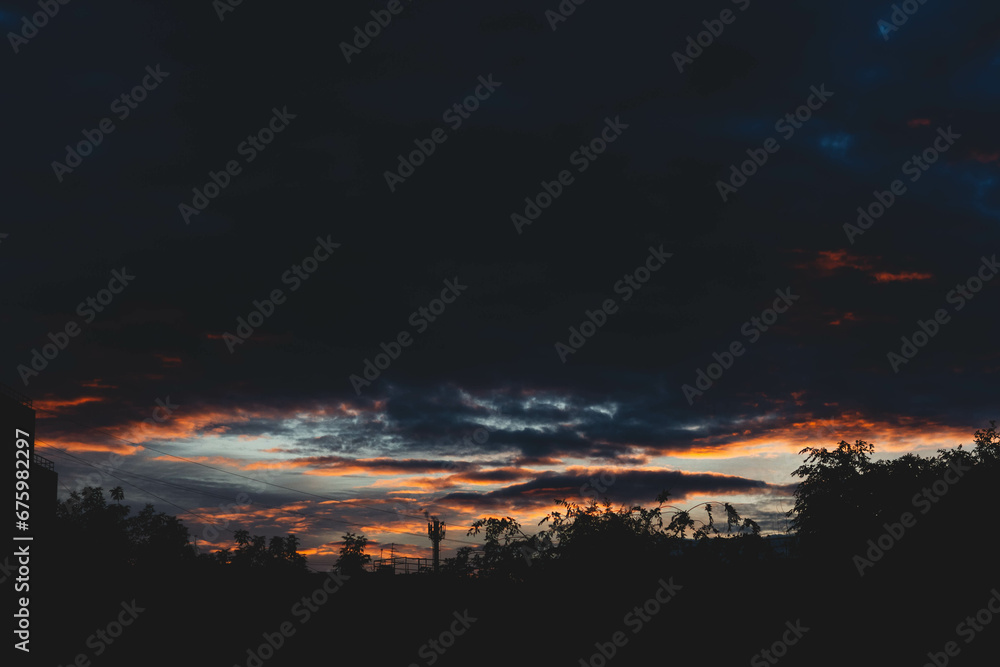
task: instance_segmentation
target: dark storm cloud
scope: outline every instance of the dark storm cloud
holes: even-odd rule
[[[321,471],[343,469],[356,472],[369,472],[373,474],[390,474],[401,473],[459,471],[471,470],[477,468],[476,464],[439,460],[400,459],[390,458],[364,459],[356,459],[332,456],[319,456],[315,457],[294,458],[289,460],[290,464]]]
[[[377,441],[373,440],[371,436],[331,435],[325,435],[309,438],[302,438],[295,441],[301,446],[286,448],[280,448],[280,453],[291,454],[302,454],[318,452],[336,452],[344,454],[355,454],[378,447]]]
[[[791,486],[775,485],[742,477],[670,471],[631,470],[626,472],[596,471],[561,474],[551,473],[542,475],[528,482],[513,485],[485,493],[451,492],[436,501],[446,505],[450,503],[479,507],[506,507],[512,505],[550,505],[554,499],[572,499],[579,501],[588,497],[580,488],[598,478],[603,473],[612,482],[607,485],[607,491],[595,495],[601,498],[606,496],[614,502],[650,504],[662,491],[669,490],[671,501],[681,501],[692,495],[721,494],[768,494],[791,495]]]
[[[348,64],[339,45],[370,17],[365,2],[317,3],[285,10],[244,4],[220,22],[210,3],[70,3],[18,53],[6,53],[9,90],[26,91],[11,108],[3,168],[9,195],[0,255],[6,328],[3,381],[41,400],[103,399],[64,408],[44,425],[53,438],[114,442],[101,428],[140,424],[166,396],[177,403],[176,439],[214,433],[282,438],[281,454],[446,461],[492,458],[511,465],[552,465],[574,458],[637,465],[649,456],[718,448],[818,419],[912,427],[912,420],[972,429],[995,417],[996,321],[1000,279],[989,283],[897,374],[885,356],[946,302],[946,295],[1000,249],[998,88],[1000,9],[971,1],[928,3],[886,41],[876,27],[892,7],[860,2],[790,6],[755,1],[681,74],[671,57],[727,4],[585,3],[553,32],[539,4],[522,0],[506,4],[413,3]],[[109,105],[158,64],[170,74],[60,183],[50,164],[112,112]],[[948,126],[962,136],[852,245],[843,228],[902,172]],[[825,86],[833,94],[725,204],[716,184],[778,132],[774,123],[806,102],[812,86]],[[383,175],[445,122],[442,113],[475,92],[480,75],[503,83],[392,193]],[[187,225],[176,208],[235,158],[243,170]],[[735,340],[748,348],[692,406],[680,391]],[[519,235],[510,219],[566,168],[575,181]],[[563,364],[553,348],[611,297],[619,309]],[[582,173],[569,157],[616,116],[629,128]],[[802,298],[754,343],[741,330],[786,287]],[[137,278],[89,323],[76,310],[124,266]],[[296,118],[250,163],[237,147],[285,106]],[[25,386],[18,371],[70,321],[82,330]],[[674,256],[626,301],[614,287],[660,245]],[[341,247],[294,290],[282,277],[328,236]],[[349,381],[403,332],[413,339],[359,394]],[[421,332],[410,317],[438,297],[447,278],[469,287]],[[232,352],[224,341],[278,288],[285,296]],[[36,5],[22,2],[2,15],[8,29]],[[664,479],[640,476],[630,482],[643,494]],[[526,498],[543,482],[510,487]],[[911,280],[878,280],[909,272],[926,276]]]
[[[500,468],[500,469],[466,472],[455,476],[455,481],[464,482],[481,483],[494,482],[498,483],[503,482],[509,482],[534,477],[540,474],[535,471],[525,469],[509,468]]]

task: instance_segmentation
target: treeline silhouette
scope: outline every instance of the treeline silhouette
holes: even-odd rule
[[[346,533],[334,577],[309,570],[294,535],[270,539],[236,530],[233,548],[197,556],[183,523],[148,506],[133,515],[115,488],[108,503],[101,489],[87,488],[60,504],[56,519],[69,558],[58,571],[63,627],[52,647],[55,664],[70,664],[77,653],[95,653],[85,643],[94,626],[112,618],[119,602],[135,598],[147,611],[99,658],[102,664],[312,665],[365,661],[379,665],[605,665],[654,665],[697,660],[709,664],[778,664],[777,653],[763,654],[797,621],[809,630],[781,653],[780,664],[835,665],[933,664],[928,653],[965,665],[990,665],[1000,641],[1000,617],[968,641],[956,635],[956,624],[985,607],[993,589],[1000,589],[1000,563],[994,526],[995,491],[1000,483],[1000,439],[994,423],[975,433],[974,446],[875,461],[873,446],[861,440],[832,448],[805,448],[791,518],[791,548],[776,549],[755,521],[725,502],[684,509],[672,505],[666,490],[649,506],[617,506],[608,501],[579,504],[563,498],[533,533],[511,517],[483,517],[467,533],[484,537],[482,548],[464,547],[442,562],[440,573],[400,576],[371,571],[365,535]],[[296,630],[265,658],[258,648],[286,621]],[[475,620],[461,636],[446,636],[463,611]],[[666,583],[678,586],[668,603],[649,604]],[[941,653],[949,640],[959,646],[958,658]],[[317,610],[295,613],[307,598]],[[326,580],[332,592],[318,596]]]
[[[89,559],[87,567],[99,570],[104,569],[117,570],[126,567],[148,572],[167,567],[196,564],[206,568],[216,565],[230,566],[235,569],[262,568],[279,571],[306,571],[306,558],[298,553],[299,538],[291,534],[283,538],[251,535],[245,530],[232,531],[236,548],[224,548],[212,553],[198,554],[186,526],[176,517],[158,511],[149,503],[134,516],[130,506],[120,504],[125,495],[121,486],[111,489],[110,494],[114,503],[107,503],[102,487],[86,487],[80,492],[72,491],[68,499],[58,504],[56,509],[55,528],[57,534],[75,544],[92,543],[103,547],[99,550],[84,551],[76,555],[82,561]]]

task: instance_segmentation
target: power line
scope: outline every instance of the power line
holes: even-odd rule
[[[212,523],[207,518],[160,497],[144,488],[120,478],[110,473],[106,473],[110,476],[120,480],[148,494],[181,510],[186,513],[205,519],[207,523]],[[48,448],[59,450],[64,455],[81,462],[82,463],[99,470],[101,469],[82,459],[71,454],[65,450],[43,442],[36,440],[36,444],[41,444]],[[181,488],[187,488],[190,490],[199,491],[199,490],[181,486],[181,485],[172,484],[144,476],[137,473],[123,473],[151,479],[153,481],[157,481]],[[334,567],[337,563],[332,563],[328,561],[312,561],[312,564],[317,565]],[[59,482],[68,493],[74,493],[60,479]],[[323,573],[309,565],[308,561],[305,566],[314,572],[319,573]],[[327,517],[314,517],[321,520],[326,519],[339,522],[341,521]],[[227,528],[221,528],[225,531],[235,535],[235,531]],[[200,491],[210,495],[216,495],[219,497],[226,498],[225,496],[218,496],[218,494],[213,494],[209,492]],[[281,510],[284,508],[282,508],[266,505],[270,507]],[[285,511],[300,513],[294,510],[282,510]],[[410,533],[401,533],[405,535]],[[394,531],[386,531],[389,532],[396,532]],[[211,525],[215,525],[213,522]],[[325,546],[321,544],[320,546]]]
[[[207,523],[212,523],[209,519],[197,513],[182,507],[147,490],[133,483],[123,479],[109,472],[104,472],[110,476],[119,480],[151,496],[180,510],[184,513],[193,515],[202,519]],[[42,444],[47,447],[56,449],[62,452],[67,456],[77,460],[84,464],[100,470],[98,467],[84,460],[69,453],[65,450],[43,442]],[[306,563],[306,567],[316,573],[322,573],[311,567]],[[235,535],[235,531],[225,528],[221,529]],[[63,487],[69,490],[64,483]],[[40,442],[36,439],[36,445]]]
[[[359,503],[359,501],[344,499],[339,499],[268,482],[206,464],[169,453],[145,444],[140,445],[115,435],[99,427],[85,424],[69,418],[60,416],[57,412],[39,407],[39,409],[54,415],[56,419],[62,419],[83,427],[96,430],[106,435],[136,447],[142,447],[151,451],[189,463],[201,466],[216,471],[296,493],[312,496],[326,500],[344,504]],[[388,510],[368,505],[357,504],[357,506],[385,513],[394,514],[418,520],[424,520],[423,516],[408,514],[395,510]]]
[[[61,416],[56,412],[45,408],[37,407],[39,409],[52,415],[57,419],[61,419],[83,427],[98,431],[110,437],[135,447],[141,447],[160,454],[222,473],[231,475],[296,493],[307,495],[342,504],[354,504],[359,507],[389,514],[394,514],[408,518],[424,521],[425,517],[406,513],[395,510],[390,510],[362,504],[358,501],[352,500],[339,499],[268,482],[175,455],[145,444],[139,445],[107,431],[102,428],[86,424],[70,418]],[[444,541],[460,544],[475,546],[479,544],[444,537]],[[384,531],[420,537],[424,535],[404,531]],[[364,526],[351,522],[344,522],[350,525]]]
[[[119,474],[132,476],[196,493],[223,499],[229,501],[229,497],[209,491],[179,484],[128,471],[118,470]],[[313,514],[312,515],[296,510],[260,502],[259,506],[276,510],[287,513],[300,515],[305,518],[321,521],[329,521],[364,528],[366,524]],[[100,468],[53,445],[46,443],[40,443],[47,447],[58,449],[68,456],[100,470]],[[420,534],[403,531],[385,530],[384,532],[422,537]],[[36,439],[36,443],[42,442]]]
[[[204,490],[161,480],[137,473],[118,470],[119,473],[133,476],[200,494],[211,496],[228,500],[227,496]],[[264,503],[258,503],[262,506],[284,512],[322,521],[329,521],[364,528],[365,524],[347,520],[308,514],[298,511]],[[56,449],[69,457],[98,470],[116,479],[120,478],[81,458],[70,453],[66,450],[36,439],[36,443],[48,448]],[[419,537],[423,539],[424,535],[405,531],[385,529],[378,529],[382,532]],[[205,518],[166,500],[160,499],[193,515],[203,519]],[[122,480],[154,497],[159,497],[133,483]],[[473,546],[479,546],[479,544],[457,540],[448,540],[463,544]],[[206,523],[215,525],[212,521],[205,519]]]
[[[182,507],[149,491],[110,472],[106,471],[101,471],[105,474],[136,488],[145,493],[186,513],[198,517],[210,523],[209,519],[195,512]],[[62,449],[37,440],[36,438],[36,444],[40,443],[47,447],[56,449],[62,452],[67,456],[96,469],[101,470],[97,466],[79,457],[77,457]]]

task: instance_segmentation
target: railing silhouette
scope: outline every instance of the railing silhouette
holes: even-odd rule
[[[33,453],[33,464],[37,466],[45,469],[54,471],[54,462],[36,453]]]
[[[4,384],[0,384],[0,393],[19,402],[28,407],[33,407],[33,403],[32,399],[18,392]]]
[[[397,557],[373,558],[371,562],[371,571],[376,573],[399,574],[433,573],[433,558]],[[765,551],[770,557],[782,559],[797,557],[798,538],[794,535],[788,535],[774,534],[764,538]],[[682,556],[697,548],[696,540],[689,539],[674,547],[669,554],[673,556]],[[759,557],[766,557],[763,552]]]
[[[429,558],[400,557],[376,558],[371,561],[372,565],[372,571],[376,573],[399,574],[429,573],[433,572],[433,559]]]

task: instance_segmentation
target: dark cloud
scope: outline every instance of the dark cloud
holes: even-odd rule
[[[374,474],[419,473],[472,470],[479,466],[475,464],[441,460],[437,461],[431,460],[383,458],[369,459],[355,459],[332,456],[321,456],[289,459],[289,464],[306,467],[313,470],[344,470],[354,472],[367,472]]]
[[[663,490],[670,491],[670,500],[680,502],[693,495],[728,494],[767,494],[790,495],[793,488],[787,485],[777,485],[736,476],[669,471],[631,470],[623,472],[597,470],[562,474],[548,473],[526,482],[483,493],[460,492],[448,494],[438,499],[441,504],[453,503],[475,507],[496,507],[536,505],[548,506],[556,499],[575,499],[580,502],[590,496],[601,501],[604,497],[618,503],[650,505]],[[597,486],[607,489],[601,493]]]
[[[129,441],[248,465],[255,456],[339,466],[390,459],[379,471],[442,472],[445,467],[509,483],[510,472],[477,469],[534,466],[550,475],[466,499],[497,504],[578,480],[563,473],[565,465],[652,466],[652,457],[696,454],[722,456],[747,442],[781,437],[784,448],[886,433],[970,432],[995,416],[999,280],[990,281],[958,310],[947,295],[1000,251],[999,137],[995,129],[1000,8],[967,0],[926,5],[886,41],[876,25],[892,8],[858,1],[796,6],[751,4],[584,3],[556,31],[537,3],[412,3],[347,63],[339,45],[368,20],[370,7],[353,1],[298,8],[288,14],[245,2],[220,22],[211,5],[117,1],[82,6],[71,2],[17,53],[9,53],[8,88],[31,92],[9,108],[3,179],[10,193],[0,239],[5,327],[3,382],[29,394],[51,410],[38,410],[45,437],[87,453],[101,448],[129,451]],[[941,307],[952,317],[925,347],[895,373],[886,357]],[[231,159],[243,170],[187,225],[178,210]],[[51,166],[108,116],[116,129],[59,182]],[[737,18],[678,73],[673,54],[732,4]],[[390,192],[384,176],[437,128],[447,128],[447,140]],[[717,183],[776,136],[781,146],[725,203]],[[906,191],[853,244],[844,231],[896,178]],[[575,180],[519,234],[511,222],[564,168]],[[149,65],[170,73],[126,118],[118,119],[110,104],[134,88]],[[690,405],[682,390],[739,340],[747,350]],[[237,148],[284,107],[296,117],[250,163]],[[456,130],[442,116],[453,105],[475,94],[480,75],[503,83]],[[615,117],[629,127],[580,173],[573,155]],[[81,329],[43,368],[22,383],[20,368],[72,321]],[[940,128],[961,135],[915,182],[903,166],[934,143]],[[137,277],[87,322],[78,307],[107,287],[113,271],[127,269]],[[774,124],[804,104],[816,85],[834,93],[790,137]],[[752,343],[743,329],[774,303],[776,289],[800,298]],[[341,245],[294,289],[284,277],[325,238]],[[564,361],[555,353],[609,298],[616,310]],[[626,299],[620,282],[644,266],[651,247],[674,254]],[[684,489],[693,482],[641,471],[622,478],[636,498],[671,480]],[[152,432],[136,432],[162,399],[181,406]],[[446,279],[469,286],[430,320]],[[9,30],[33,4],[1,14]],[[256,321],[244,343],[225,338]],[[387,357],[402,332],[412,341]],[[224,479],[203,469],[191,481]],[[770,479],[786,479],[788,470],[772,470]]]

